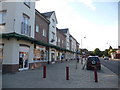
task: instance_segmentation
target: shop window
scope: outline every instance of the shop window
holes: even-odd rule
[[[47,52],[44,50],[40,50],[45,48],[36,47],[34,50],[34,59],[32,60],[37,61],[43,61],[47,59]]]
[[[4,44],[0,44],[0,66],[2,64],[3,60],[3,48]]]

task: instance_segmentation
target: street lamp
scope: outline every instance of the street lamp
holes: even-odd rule
[[[83,45],[82,39],[81,37],[81,50]],[[83,39],[86,39],[86,37],[83,37]]]

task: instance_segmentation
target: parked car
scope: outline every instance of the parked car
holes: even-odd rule
[[[109,60],[109,57],[104,57],[104,60]]]
[[[101,70],[101,65],[100,60],[98,56],[90,56],[87,58],[86,65],[87,70],[93,70],[95,65],[97,68],[97,70]]]

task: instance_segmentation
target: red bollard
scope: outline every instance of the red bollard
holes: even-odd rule
[[[43,66],[43,78],[46,78],[46,66]]]
[[[66,67],[66,80],[69,80],[69,67]]]
[[[94,76],[95,82],[99,82],[98,81],[97,69],[98,68],[94,67]]]

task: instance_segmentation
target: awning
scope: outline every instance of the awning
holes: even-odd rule
[[[14,32],[12,33],[0,34],[0,38],[7,38],[8,39],[13,38],[17,38],[17,40],[23,40],[31,42],[31,43],[40,45],[48,47],[54,48],[58,50],[67,51],[67,52],[76,53],[72,51],[67,49],[56,46],[51,44],[42,42],[38,40],[37,40],[34,38],[28,36],[22,35]]]

